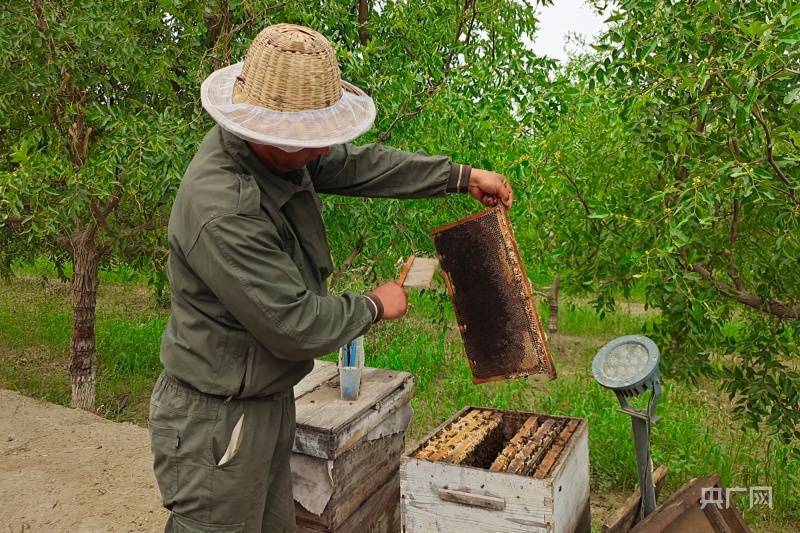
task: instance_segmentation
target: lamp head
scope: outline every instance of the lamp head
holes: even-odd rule
[[[659,363],[660,354],[659,350],[653,341],[647,337],[639,335],[628,335],[613,340],[601,348],[595,357],[592,364],[593,375],[599,384],[614,391],[620,399],[639,396],[649,389],[655,392],[660,378]]]

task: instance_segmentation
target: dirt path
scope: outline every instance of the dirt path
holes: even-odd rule
[[[0,390],[0,533],[49,532],[162,532],[167,513],[160,506],[160,499],[152,472],[147,430],[129,423],[116,423],[88,413],[32,399],[7,390]]]

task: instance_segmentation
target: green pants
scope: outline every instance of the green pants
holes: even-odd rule
[[[295,430],[295,409],[292,391],[274,397],[236,400],[210,396],[189,388],[163,372],[155,386],[151,398],[149,425],[155,474],[165,507],[171,512],[165,528],[166,532],[236,533],[243,532],[291,532],[296,531],[290,462]],[[230,441],[234,427],[243,413],[243,419],[241,443],[237,453],[228,462],[218,465]]]

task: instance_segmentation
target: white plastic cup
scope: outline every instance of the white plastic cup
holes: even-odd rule
[[[340,348],[338,361],[340,384],[340,395],[342,400],[349,401],[353,401],[357,400],[359,394],[362,371],[365,357],[363,343],[363,336],[359,336],[347,345]],[[346,355],[348,348],[353,356],[350,361],[347,360]]]

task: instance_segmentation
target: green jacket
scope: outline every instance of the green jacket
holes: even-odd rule
[[[216,126],[209,131],[185,173],[174,202],[168,228],[170,250],[168,267],[171,290],[171,316],[162,339],[160,358],[169,374],[203,393],[222,396],[259,397],[289,390],[313,368],[313,358],[329,353],[368,330],[375,316],[374,307],[366,296],[357,294],[327,295],[326,280],[333,270],[317,193],[375,197],[410,198],[437,196],[454,187],[459,173],[468,174],[469,167],[452,164],[446,157],[404,152],[378,145],[340,145],[332,147],[331,153],[310,163],[304,171],[280,175],[267,169],[244,141]]]

